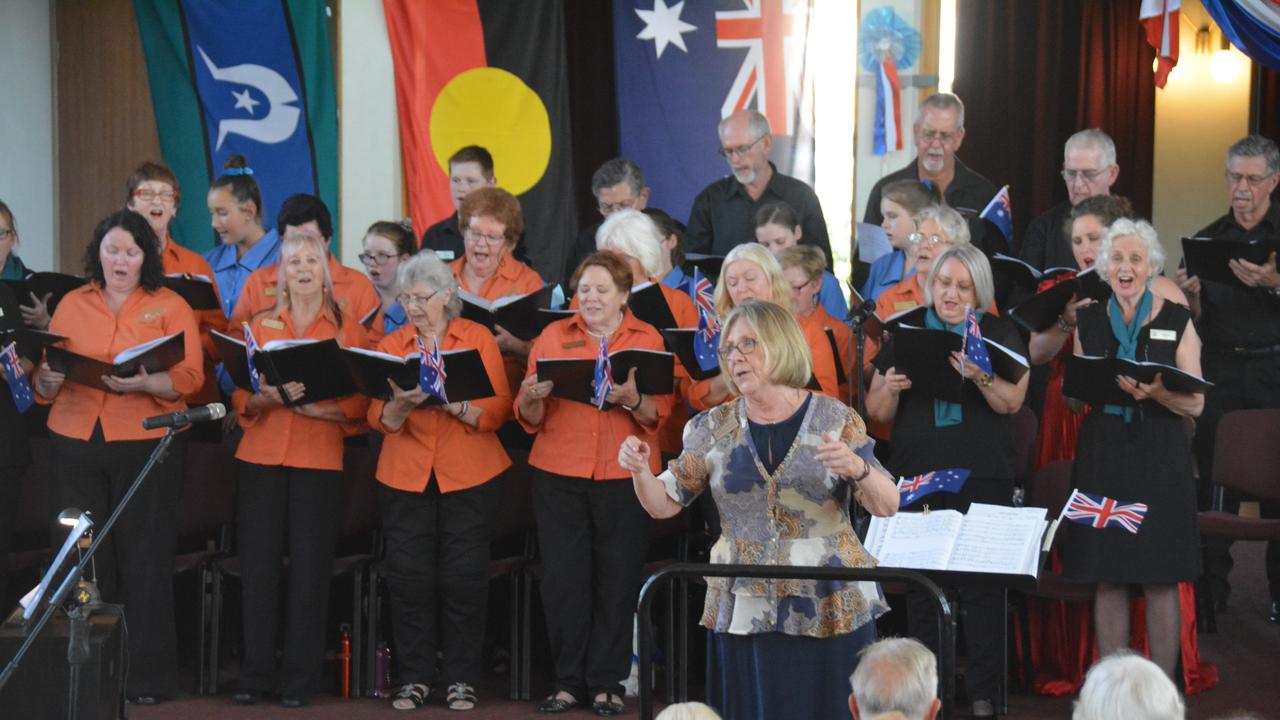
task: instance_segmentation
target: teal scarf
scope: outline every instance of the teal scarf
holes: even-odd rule
[[[1140,336],[1144,321],[1150,313],[1153,303],[1153,296],[1149,288],[1144,291],[1132,320],[1127,324],[1123,319],[1123,313],[1116,298],[1113,294],[1108,304],[1108,317],[1112,333],[1118,341],[1117,358],[1131,360],[1135,360]],[[1127,406],[1105,405],[1103,410],[1106,414],[1122,416],[1126,424],[1132,421],[1134,407]]]
[[[0,270],[0,280],[22,280],[29,274],[25,266],[17,255],[11,252],[3,266]],[[22,302],[29,302],[29,298],[18,298]]]
[[[942,400],[934,400],[934,417],[935,427],[948,427],[960,424],[963,420],[962,405]],[[928,329],[943,330],[963,336],[965,328],[964,320],[955,325],[947,325],[937,314],[931,306],[927,311],[925,318],[925,324]],[[975,311],[976,317],[980,322],[986,311]]]

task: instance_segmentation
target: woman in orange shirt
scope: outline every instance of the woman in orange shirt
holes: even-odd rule
[[[544,570],[541,592],[555,666],[555,692],[540,705],[540,713],[560,713],[569,710],[591,693],[596,715],[615,715],[623,712],[623,683],[630,671],[632,620],[650,520],[631,490],[630,474],[617,463],[616,446],[631,434],[657,445],[657,426],[671,411],[672,395],[651,396],[638,393],[634,375],[607,392],[608,409],[552,397],[553,382],[537,380],[538,359],[564,358],[595,359],[603,341],[610,352],[634,348],[663,351],[663,341],[657,330],[628,313],[626,303],[634,279],[625,262],[614,253],[598,252],[583,260],[573,280],[580,308],[576,316],[550,324],[533,343],[525,379],[515,402],[516,419],[530,432],[537,433],[528,463],[534,467],[533,503]],[[656,471],[660,459],[654,453],[651,464]]]
[[[238,503],[238,544],[243,576],[244,655],[238,689],[232,696],[236,704],[253,704],[276,688],[277,609],[283,557],[288,557],[287,585],[289,596],[280,682],[281,702],[285,707],[302,707],[314,692],[321,673],[325,622],[340,506],[344,434],[364,418],[369,403],[362,395],[285,407],[283,397],[305,398],[306,387],[294,381],[278,387],[267,384],[264,377],[256,394],[237,387],[231,399],[244,431],[235,456],[240,461]],[[260,346],[275,340],[336,338],[342,346],[360,346],[366,332],[353,317],[344,317],[334,300],[325,244],[315,233],[293,232],[282,238],[275,308],[257,315],[248,325]]]
[[[817,332],[825,334],[827,329],[831,329],[834,336],[840,365],[845,375],[845,382],[840,385],[840,400],[851,403],[850,386],[855,378],[851,346],[852,328],[844,319],[834,317],[819,300],[824,276],[828,275],[825,256],[815,245],[794,245],[778,253],[779,262],[783,269],[783,274],[791,289],[794,310],[793,314],[801,327],[811,334]],[[866,378],[870,378],[870,363],[866,363]]]
[[[414,256],[399,267],[396,302],[405,309],[410,323],[382,339],[377,350],[399,357],[418,354],[419,338],[429,353],[438,344],[441,351],[478,349],[495,393],[488,398],[419,407],[430,396],[416,385],[403,389],[392,383],[393,399],[372,401],[368,413],[370,428],[386,434],[377,468],[385,555],[381,567],[390,592],[391,613],[402,686],[392,703],[397,710],[420,708],[437,682],[437,648],[443,649],[443,677],[438,685],[448,687],[446,701],[451,710],[470,710],[477,704],[474,685],[483,674],[480,652],[485,632],[489,550],[494,519],[502,498],[503,484],[496,479],[512,465],[495,432],[510,417],[512,399],[498,346],[486,327],[459,317],[461,308],[456,277],[433,252]]]
[[[85,256],[85,273],[91,282],[67,294],[58,305],[48,330],[67,338],[60,345],[72,352],[106,362],[129,347],[183,332],[185,358],[165,372],[101,378],[106,389],[73,383],[45,362],[33,378],[38,401],[52,404],[48,420],[52,453],[53,507],[79,507],[105,521],[165,431],[141,429],[142,418],[186,409],[182,396],[194,392],[203,382],[200,345],[195,318],[183,298],[162,286],[163,270],[155,234],[143,217],[125,209],[99,222]],[[126,695],[136,703],[153,704],[177,692],[176,649],[172,587],[177,509],[181,495],[184,442],[176,442],[140,488],[95,557],[97,579],[104,599],[126,605],[130,667]]]
[[[915,270],[914,274],[884,291],[877,300],[876,315],[883,319],[920,306],[924,301],[924,293],[921,283],[931,270],[935,259],[951,246],[961,245],[970,243],[969,226],[958,212],[946,205],[929,205],[914,216],[917,230],[909,236],[909,248]]]

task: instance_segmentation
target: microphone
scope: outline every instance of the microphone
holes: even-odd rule
[[[862,322],[874,315],[877,306],[875,301],[870,300],[866,300],[859,306],[849,308],[848,319],[855,323]]]
[[[153,429],[171,427],[179,427],[194,423],[222,419],[226,414],[226,407],[221,403],[212,403],[207,405],[167,414],[150,417],[143,420],[142,424],[144,429]]]

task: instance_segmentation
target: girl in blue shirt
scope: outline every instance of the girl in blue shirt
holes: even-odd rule
[[[220,292],[224,315],[230,319],[247,277],[255,270],[278,262],[280,243],[275,229],[265,230],[262,221],[264,210],[260,189],[244,156],[236,154],[228,158],[224,165],[224,173],[213,182],[207,196],[207,204],[211,217],[211,226],[219,236],[220,244],[204,255],[214,273],[214,280]]]
[[[765,246],[776,257],[786,249],[799,243],[802,236],[802,229],[796,211],[786,202],[779,201],[764,204],[757,210],[755,218],[755,233],[756,241]],[[823,273],[822,285],[819,291],[818,300],[827,312],[836,318],[843,319],[847,316],[848,308],[846,299],[838,281],[829,270]]]
[[[916,231],[913,217],[927,206],[940,202],[940,196],[935,188],[912,179],[905,179],[886,184],[882,191],[880,208],[883,219],[881,224],[894,250],[873,263],[861,292],[864,299],[874,301],[885,290],[914,275],[915,270],[910,253],[910,235]]]

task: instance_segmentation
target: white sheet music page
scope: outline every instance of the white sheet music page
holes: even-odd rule
[[[1045,524],[1045,509],[1030,507],[1019,508],[973,503],[966,515],[952,554],[949,570],[974,572],[1035,575],[1037,555]]]
[[[956,510],[941,510],[928,513],[899,513],[891,518],[887,518],[880,547],[880,555],[875,556],[882,566],[913,569],[946,569],[955,540],[964,521],[964,516]]]

